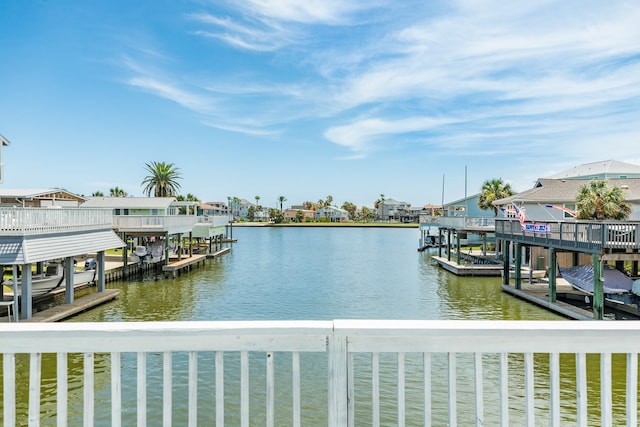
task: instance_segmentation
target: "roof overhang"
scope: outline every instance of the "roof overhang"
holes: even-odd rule
[[[39,235],[15,236],[1,236],[0,241],[0,265],[19,265],[75,256],[103,251],[116,248],[121,248],[127,245],[111,230],[100,230],[89,232]]]

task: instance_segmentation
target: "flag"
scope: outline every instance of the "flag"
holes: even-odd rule
[[[550,204],[546,204],[545,207],[549,208],[558,209],[572,216],[572,217],[576,217],[577,216],[577,212],[562,206],[554,205]]]
[[[514,210],[510,208],[500,207],[500,209],[503,213],[506,216],[504,217],[509,217],[509,214],[515,214],[515,210]]]
[[[524,229],[525,219],[526,221],[524,209],[521,209],[519,208],[515,205],[513,205],[517,216],[520,223]]]

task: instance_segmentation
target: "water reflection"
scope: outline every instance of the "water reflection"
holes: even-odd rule
[[[418,229],[236,228],[233,235],[239,239],[231,252],[186,275],[166,280],[151,276],[110,284],[122,292],[116,301],[80,315],[69,321],[248,320],[336,319],[341,318],[406,319],[565,319],[501,292],[499,278],[460,278],[434,266],[428,254],[416,252]],[[303,425],[326,425],[327,390],[325,354],[302,354],[301,359]],[[215,354],[205,352],[198,355],[199,425],[215,424]],[[406,354],[407,425],[421,424],[424,393],[421,354]],[[380,357],[381,421],[383,425],[396,425],[396,355],[384,354]],[[457,356],[459,425],[474,424],[473,355]],[[371,423],[371,360],[369,354],[354,357],[356,397],[355,408],[361,426]],[[276,401],[277,425],[291,425],[291,362],[289,354],[276,354]],[[447,355],[435,353],[432,357],[432,396],[434,425],[445,425],[447,421]],[[224,359],[225,385],[225,419],[231,425],[237,425],[240,415],[239,354],[229,352]],[[96,425],[110,425],[110,363],[108,355],[95,355]],[[521,355],[509,355],[510,419],[514,426],[524,424],[524,362]],[[161,354],[150,354],[147,358],[147,418],[150,425],[159,425],[162,402]],[[251,353],[251,425],[263,425],[265,413],[264,353]],[[121,359],[123,398],[123,425],[134,425],[136,421],[136,354],[122,354]],[[484,375],[485,425],[499,425],[497,354],[485,354]],[[174,423],[178,425],[186,424],[188,355],[181,353],[173,357]],[[55,357],[43,358],[43,425],[55,425]],[[82,355],[70,355],[70,425],[79,425],[82,403]],[[536,385],[536,412],[548,420],[548,355],[535,355]],[[599,424],[599,356],[589,356],[589,424]],[[624,407],[625,359],[614,356],[614,408]],[[575,360],[563,355],[561,362],[563,389],[571,403],[575,401]],[[18,390],[20,420],[26,420],[28,386]],[[19,356],[17,370],[21,384],[25,384],[29,360]],[[575,406],[569,404],[561,409],[563,422],[575,422]]]

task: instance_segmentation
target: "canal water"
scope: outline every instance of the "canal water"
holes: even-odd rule
[[[417,252],[419,233],[417,229],[395,228],[295,228],[235,227],[232,232],[237,241],[230,252],[183,276],[168,280],[150,275],[107,285],[121,290],[118,300],[72,318],[70,322],[246,320],[414,319],[565,320],[558,316],[501,292],[499,278],[461,278],[441,270],[431,262],[429,253]],[[327,384],[317,379],[326,377],[326,355],[322,354],[301,355],[302,370],[303,425],[326,425]],[[199,355],[199,425],[215,425],[214,392],[214,354]],[[407,359],[407,425],[422,424],[421,356],[408,354]],[[395,355],[381,355],[381,413],[383,425],[395,425]],[[277,425],[290,425],[290,355],[276,355]],[[225,354],[225,392],[229,395],[224,415],[229,426],[239,424],[239,358],[237,354]],[[109,357],[96,355],[96,425],[110,425]],[[264,355],[251,353],[251,425],[264,425]],[[356,368],[356,412],[363,425],[370,424],[370,359],[358,356],[354,361]],[[434,385],[433,389],[434,425],[446,425],[446,355],[433,355]],[[134,425],[136,420],[135,355],[123,355],[123,425]],[[82,355],[71,355],[69,365],[72,370],[69,402],[71,426],[81,422],[82,392]],[[524,373],[522,357],[511,355],[509,380],[513,382],[511,415],[514,425],[524,421],[522,379]],[[43,387],[52,393],[42,401],[43,425],[55,425],[55,359],[44,357]],[[485,363],[485,408],[487,425],[498,424],[498,372]],[[148,425],[159,425],[161,418],[161,375],[149,373],[148,378]],[[536,370],[543,378],[536,383],[536,411],[548,413],[548,374],[548,356],[536,355]],[[458,384],[459,423],[473,423],[473,381]],[[174,379],[174,425],[186,425],[187,396],[185,380]],[[174,376],[186,376],[188,355],[177,354],[174,359]],[[472,355],[459,355],[458,370],[463,377],[473,371]],[[148,355],[148,368],[161,366],[161,355]],[[564,408],[562,417],[566,422],[576,422],[571,409]],[[598,383],[590,385],[590,400],[597,399],[599,392]],[[598,401],[593,400],[590,416],[598,420]],[[562,366],[571,372],[572,358],[562,356]],[[562,383],[575,384],[575,379],[569,374]],[[485,355],[485,360],[497,361],[498,355]],[[625,405],[617,399],[613,405]]]

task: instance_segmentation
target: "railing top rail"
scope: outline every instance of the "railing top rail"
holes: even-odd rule
[[[69,207],[53,208],[42,208],[0,207],[0,229],[4,235],[26,235],[81,231],[111,228],[112,216],[110,209],[94,208],[73,208]]]
[[[327,339],[332,336],[347,337],[351,351],[485,352],[490,353],[504,352],[635,353],[640,352],[640,322],[493,321],[437,320],[336,320],[327,321],[157,322],[30,324],[0,324],[0,347],[4,353],[60,352],[206,351],[220,350],[231,351],[324,351]]]
[[[188,322],[134,322],[108,323],[59,323],[45,324],[25,323],[0,325],[0,348],[3,353],[66,352],[98,352],[203,351],[223,350],[228,351],[325,351],[326,338],[331,331],[332,325],[331,321],[208,321]]]

